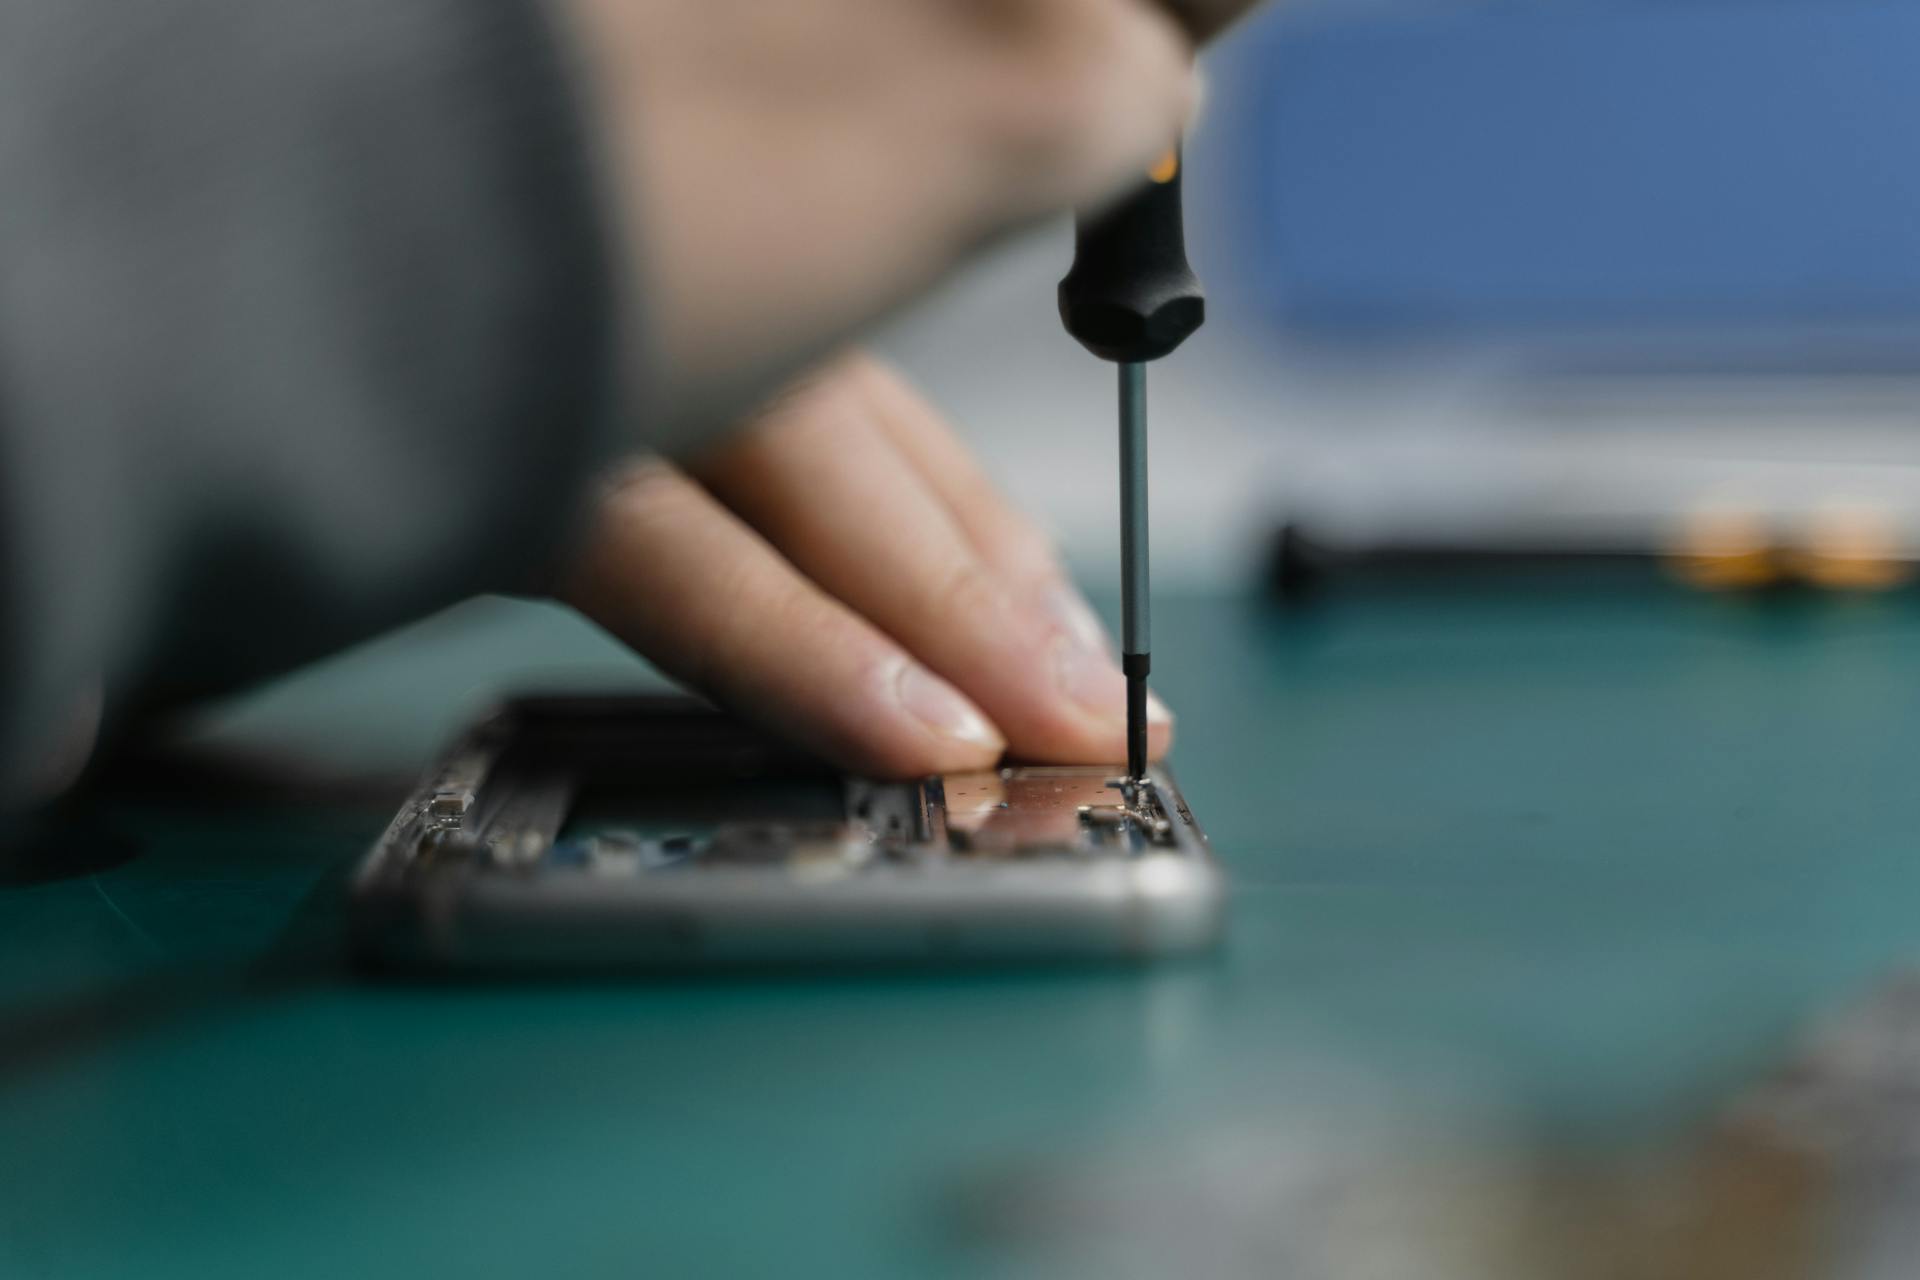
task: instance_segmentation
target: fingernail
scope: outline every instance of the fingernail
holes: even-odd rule
[[[1149,690],[1146,702],[1147,719],[1150,725],[1172,725],[1173,716],[1170,710],[1155,693]]]
[[[1043,607],[1049,616],[1083,646],[1101,653],[1111,653],[1114,647],[1109,633],[1097,614],[1078,591],[1069,585],[1063,583],[1050,586],[1043,597]]]
[[[895,691],[900,705],[937,735],[968,744],[998,749],[1005,746],[1004,740],[982,713],[954,688],[915,662],[904,661],[896,678]]]
[[[1089,713],[1103,720],[1121,719],[1125,716],[1126,678],[1112,660],[1101,650],[1089,648],[1067,634],[1055,640],[1053,657],[1057,687],[1073,702]]]

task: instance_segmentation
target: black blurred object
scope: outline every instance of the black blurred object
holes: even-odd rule
[[[1151,180],[1113,206],[1076,220],[1076,258],[1058,288],[1059,311],[1066,330],[1097,357],[1116,362],[1144,362],[1161,358],[1173,351],[1205,321],[1205,298],[1187,259],[1184,241],[1181,162],[1174,152]]]
[[[1282,598],[1303,599],[1337,587],[1361,584],[1398,587],[1498,581],[1548,576],[1560,579],[1598,574],[1621,580],[1659,580],[1663,557],[1644,552],[1614,551],[1579,551],[1438,544],[1384,544],[1350,548],[1317,540],[1297,525],[1287,524],[1275,536],[1265,575],[1270,592]]]
[[[1275,536],[1265,576],[1269,590],[1280,598],[1304,600],[1334,588],[1361,586],[1440,589],[1491,583],[1514,587],[1529,582],[1578,580],[1624,584],[1655,584],[1708,593],[1765,596],[1876,595],[1919,583],[1913,561],[1891,550],[1826,549],[1801,545],[1789,538],[1723,546],[1679,540],[1673,546],[1654,549],[1603,547],[1586,549],[1494,543],[1394,542],[1339,544],[1319,539],[1290,522]]]
[[[29,886],[99,874],[127,862],[140,852],[140,843],[130,832],[82,804],[68,800],[31,813],[9,815],[0,822],[0,888]]]
[[[1256,5],[1257,0],[1162,0],[1163,7],[1170,11],[1196,43],[1206,43]]]

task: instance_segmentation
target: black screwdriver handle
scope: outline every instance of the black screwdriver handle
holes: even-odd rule
[[[1181,198],[1181,161],[1177,151],[1158,165],[1147,183],[1109,208],[1077,220],[1075,260],[1058,288],[1059,311],[1067,331],[1098,357],[1115,362],[1144,362],[1166,356],[1202,325],[1205,315],[1204,293],[1186,257]]]

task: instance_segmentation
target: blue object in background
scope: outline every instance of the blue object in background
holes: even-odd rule
[[[1703,329],[1911,329],[1920,321],[1920,5],[1812,2],[1355,10],[1332,5],[1274,12],[1251,28],[1227,70],[1224,114],[1247,113],[1232,138],[1241,224],[1235,273],[1297,338],[1342,340],[1624,329],[1656,323]]]

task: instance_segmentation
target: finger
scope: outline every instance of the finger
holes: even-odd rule
[[[913,386],[883,362],[857,354],[848,361],[849,373],[866,384],[881,427],[940,495],[981,558],[1007,579],[1021,599],[1044,611],[1084,645],[1109,656],[1118,651],[1110,632],[1063,568],[1053,539],[1022,511],[1005,498],[937,410]],[[1175,718],[1158,695],[1149,690],[1150,752],[1156,759],[1170,749]]]
[[[945,506],[983,558],[1015,582],[1035,582],[1063,574],[1052,541],[1034,521],[1004,498],[968,449],[946,426],[939,413],[887,365],[869,356],[856,353],[841,366],[845,376],[858,380],[873,410],[874,421],[942,499]]]
[[[698,478],[813,580],[869,620],[972,699],[1000,727],[1015,755],[1068,762],[1124,758],[1124,679],[1112,660],[1024,601],[972,546],[940,496],[890,440],[857,378],[829,378],[790,394],[756,423],[696,464]],[[1164,714],[1151,730],[1154,748],[1164,751],[1171,728]]]
[[[1006,499],[936,409],[886,364],[862,354],[848,359],[846,374],[864,382],[881,428],[938,495],[978,554],[1020,597],[1041,608],[1086,645],[1109,653],[1116,648],[1105,626],[1070,579],[1059,559],[1054,540],[1028,515]]]
[[[660,462],[642,462],[622,475],[605,501],[562,597],[664,669],[733,711],[768,725],[843,766],[872,776],[905,777],[987,767],[999,758],[1005,741],[977,706],[880,632],[800,576],[765,542],[680,472]]]

